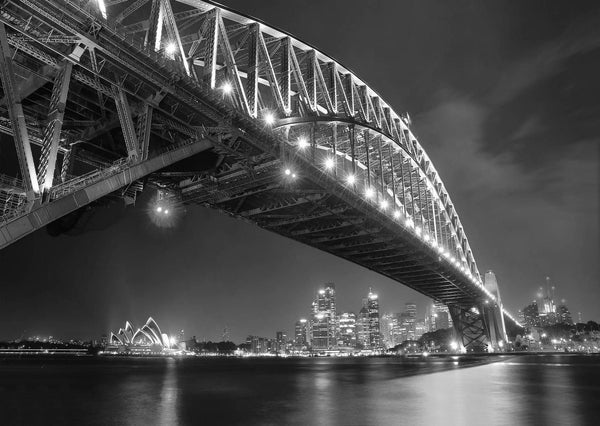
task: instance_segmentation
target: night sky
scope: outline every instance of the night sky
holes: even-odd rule
[[[361,1],[269,1],[223,0],[226,5],[283,29],[329,54],[370,84],[398,112],[410,112],[414,130],[441,175],[461,217],[481,272],[491,269],[496,272],[505,306],[514,313],[533,299],[538,288],[549,275],[560,299],[565,299],[575,318],[580,310],[584,320],[600,320],[599,250],[600,10],[599,2]],[[0,252],[0,340],[37,334],[94,339],[129,320],[137,327],[151,314],[168,333],[184,328],[187,336],[219,340],[226,325],[233,341],[240,342],[249,334],[273,337],[277,329],[293,333],[294,320],[307,315],[317,286],[328,281],[336,282],[339,309],[357,311],[370,286],[380,294],[382,311],[402,311],[405,302],[417,301],[421,318],[428,299],[396,283],[350,263],[205,208],[189,207],[174,229],[159,229],[152,225],[145,210],[150,194],[143,195],[136,208],[106,207],[97,209],[81,234],[52,237],[43,229]]]

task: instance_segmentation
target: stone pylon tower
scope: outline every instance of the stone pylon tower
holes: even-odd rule
[[[495,351],[502,351],[508,340],[505,326],[502,303],[497,281],[496,277],[493,271],[490,270],[485,273],[484,280],[484,285],[487,290],[495,296],[496,300],[495,302],[490,301],[488,306],[484,308],[489,331],[490,344]]]

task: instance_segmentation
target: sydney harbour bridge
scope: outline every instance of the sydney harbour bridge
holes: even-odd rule
[[[117,198],[131,204],[145,187],[155,188],[166,205],[195,204],[210,207],[363,266],[448,305],[458,334],[467,350],[500,350],[507,339],[504,323],[518,324],[503,308],[493,274],[481,274],[455,207],[431,160],[411,130],[409,116],[398,114],[376,91],[347,68],[314,47],[257,20],[206,0],[2,0],[0,7],[0,54],[2,91],[0,101],[0,249],[56,221],[71,217],[82,209]]]

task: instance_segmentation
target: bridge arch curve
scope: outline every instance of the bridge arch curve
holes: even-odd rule
[[[17,184],[17,202],[0,219],[0,248],[62,216],[111,193],[134,200],[140,179],[150,175],[152,182],[173,190],[184,203],[208,205],[372,269],[441,301],[469,307],[495,298],[484,286],[462,223],[436,168],[411,129],[409,117],[398,113],[371,86],[333,58],[283,31],[212,2],[197,0],[114,1],[99,9],[91,1],[83,8],[73,0],[8,0],[3,8],[8,24],[2,24],[0,49],[15,49],[23,64],[34,63],[54,79],[53,95],[46,101],[56,118],[43,133],[30,125],[40,113],[26,105],[22,115],[16,102],[9,103],[10,126],[0,120],[0,130],[15,136],[17,146],[24,149],[18,160],[22,177],[35,177]],[[210,150],[215,164],[198,171],[164,169]],[[3,88],[10,98],[18,77],[2,68]],[[36,167],[25,147],[41,146],[39,163],[48,164],[37,177]],[[103,140],[107,132],[122,145],[115,148]],[[75,98],[61,109],[57,99]],[[46,189],[42,194],[33,181],[39,180]],[[2,53],[5,61],[11,62],[11,51]],[[81,121],[82,107],[91,120]],[[65,120],[72,126],[66,131],[60,127]],[[35,25],[22,25],[24,15]],[[61,170],[55,177],[46,170]],[[90,154],[89,145],[98,149]]]

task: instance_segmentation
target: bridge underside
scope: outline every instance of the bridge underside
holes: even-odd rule
[[[0,75],[2,82],[0,114],[3,154],[0,164],[0,248],[92,202],[122,199],[131,204],[144,186],[159,190],[176,203],[205,205],[368,268],[453,307],[464,334],[479,327],[486,337],[472,335],[464,344],[473,348],[490,337],[489,329],[474,323],[490,321],[472,310],[494,297],[484,289],[465,232],[437,171],[409,128],[408,120],[401,117],[358,77],[315,49],[279,31],[211,3],[197,0],[147,0],[110,2],[113,14],[98,9],[98,1],[8,0],[0,6]]]

